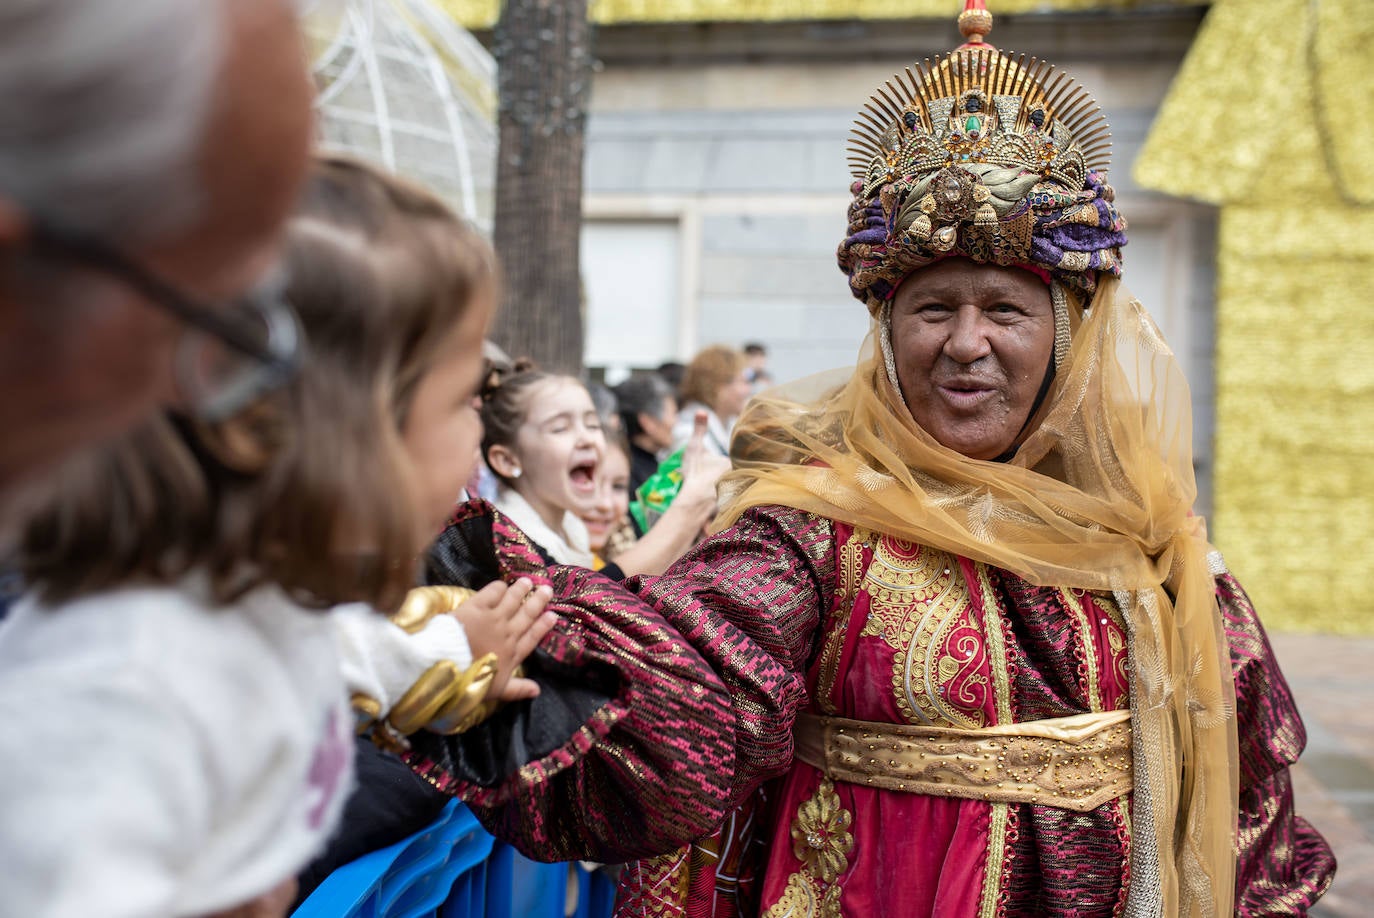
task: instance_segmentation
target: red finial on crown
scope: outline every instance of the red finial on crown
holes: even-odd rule
[[[985,37],[991,30],[993,22],[992,14],[987,9],[985,0],[965,0],[965,7],[957,21],[961,34],[967,39],[961,48],[992,47],[985,42]]]

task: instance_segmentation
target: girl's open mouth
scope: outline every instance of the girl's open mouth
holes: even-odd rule
[[[572,485],[575,490],[581,492],[594,492],[595,488],[594,474],[596,469],[595,461],[574,465],[570,471],[569,476]]]

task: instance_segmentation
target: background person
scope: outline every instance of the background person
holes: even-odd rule
[[[589,545],[594,557],[593,569],[601,570],[621,552],[635,542],[635,534],[630,526],[629,509],[631,497],[630,482],[630,463],[627,446],[622,437],[607,437],[607,448],[596,474],[597,491],[595,503],[580,515],[589,535]]]
[[[683,377],[686,371],[686,367],[683,363],[676,361],[665,361],[656,368],[655,373],[662,378],[679,398],[680,404],[680,389]]]
[[[746,362],[746,373],[754,393],[759,392],[773,384],[773,378],[768,368],[768,355],[766,346],[758,342],[747,342],[742,347]]]
[[[499,482],[495,505],[556,562],[591,567],[594,562],[581,514],[594,508],[597,496],[596,472],[605,452],[605,437],[598,412],[586,387],[578,379],[517,366],[516,373],[490,378],[482,395],[482,455]]]
[[[622,421],[619,412],[618,399],[613,389],[599,383],[592,382],[585,385],[601,420],[603,432],[609,437],[623,436]]]
[[[291,334],[265,335],[268,318],[291,332],[289,311],[266,291],[245,306],[238,300],[264,281],[276,259],[280,233],[304,175],[311,134],[313,90],[292,5],[285,0],[128,0],[113,16],[109,4],[91,0],[10,0],[0,10],[0,392],[0,525],[16,520],[24,486],[66,454],[119,433],[166,404],[223,416],[284,376],[297,356]]]
[[[736,349],[722,345],[714,345],[699,352],[687,367],[679,393],[680,408],[677,422],[673,430],[673,450],[682,447],[691,436],[696,412],[703,409],[707,414],[707,448],[722,456],[728,455],[731,432],[734,422],[752,393],[751,385],[746,376],[746,362],[743,354]]]
[[[644,374],[627,379],[615,388],[622,423],[628,443],[630,461],[629,488],[631,495],[654,473],[672,446],[672,434],[678,418],[677,404],[673,389],[658,374]]]
[[[629,511],[630,500],[628,454],[622,437],[608,437],[606,452],[595,473],[597,488],[595,502],[580,514],[589,534],[589,543],[595,557],[594,568],[615,579],[636,575],[659,575],[698,541],[717,512],[717,483],[730,467],[729,460],[716,454],[705,446],[707,431],[705,413],[698,411],[693,435],[684,449],[680,470],[683,479],[672,502],[645,533],[637,534],[630,524]]]

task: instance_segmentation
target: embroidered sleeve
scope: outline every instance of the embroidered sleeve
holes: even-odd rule
[[[792,725],[797,713],[807,703],[804,676],[823,614],[830,606],[835,588],[833,523],[792,508],[770,507],[750,510],[732,527],[701,543],[660,578],[640,578],[627,584],[656,609],[704,656],[728,689],[734,710],[736,766],[733,776],[733,797],[737,802],[764,780],[783,773],[793,763]]]
[[[1240,778],[1236,915],[1250,917],[1303,915],[1330,886],[1336,865],[1329,846],[1319,833],[1295,813],[1289,767],[1296,762],[1306,742],[1305,729],[1290,690],[1276,660],[1266,634],[1245,591],[1229,572],[1217,576],[1217,594],[1229,643],[1237,700]]]
[[[802,675],[821,605],[831,593],[830,525],[791,511],[750,513],[737,526],[702,543],[663,577],[616,584],[587,569],[556,566],[541,572],[497,516],[495,536],[504,577],[519,573],[552,581],[559,623],[526,666],[543,690],[535,702],[509,705],[480,728],[458,737],[415,736],[408,762],[434,785],[465,800],[488,828],[529,855],[547,860],[590,858],[611,862],[662,853],[713,831],[740,795],[791,764],[791,722],[805,695]],[[453,577],[459,569],[450,543],[447,561],[430,565],[431,578]]]

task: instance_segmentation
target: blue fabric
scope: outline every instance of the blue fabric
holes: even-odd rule
[[[532,861],[490,836],[460,802],[450,800],[438,819],[425,830],[391,846],[360,857],[332,872],[293,914],[294,918],[422,918],[547,918],[610,918],[615,894],[615,882],[603,872],[568,863],[546,864]]]
[[[0,564],[0,621],[4,620],[13,604],[19,599],[22,593],[22,581],[18,572],[8,565]]]

